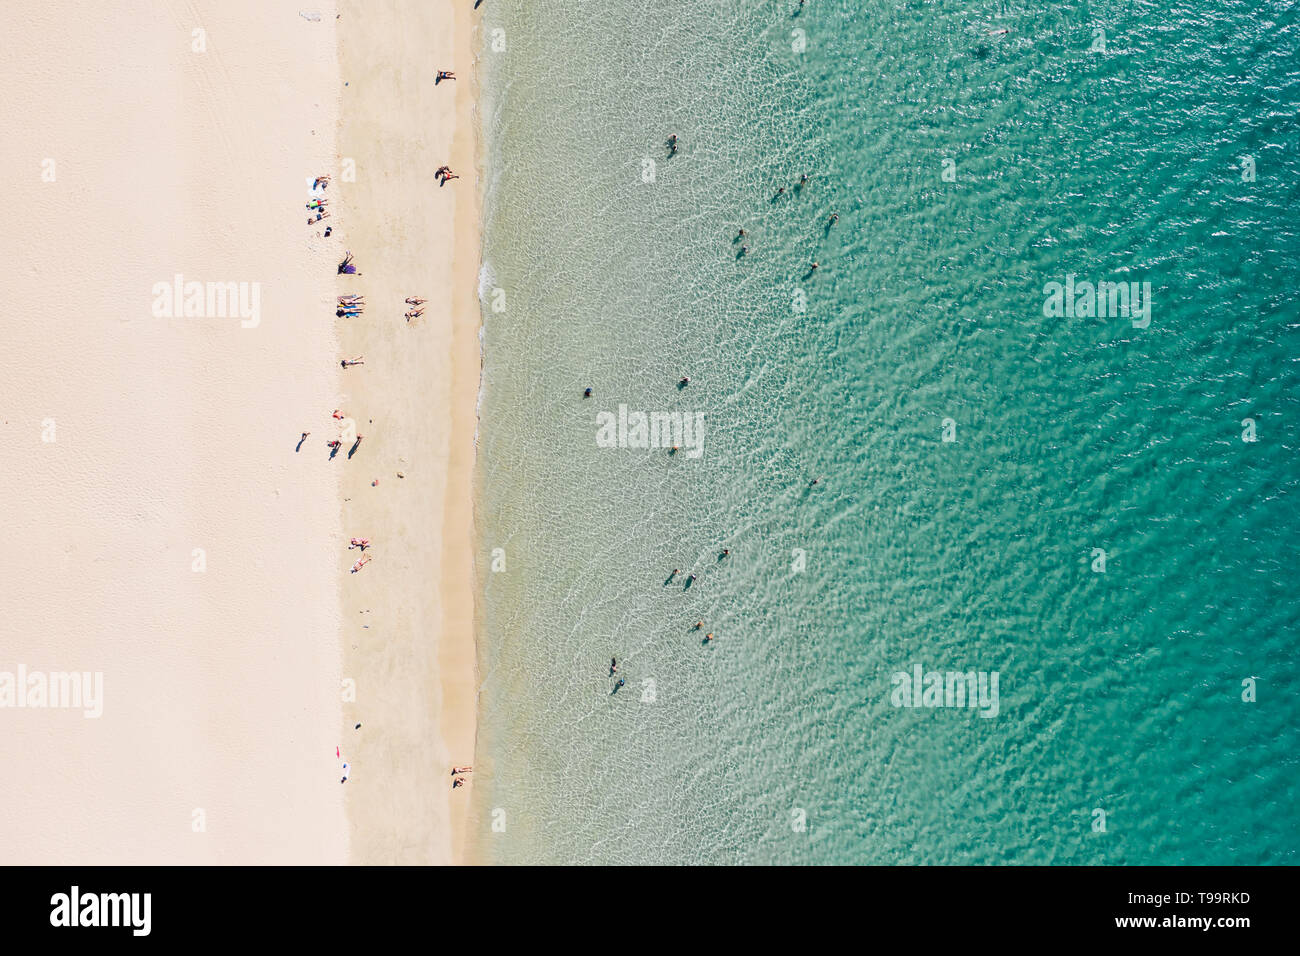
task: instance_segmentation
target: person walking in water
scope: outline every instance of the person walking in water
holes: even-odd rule
[[[610,670],[610,674],[611,676],[617,673],[617,665],[616,658],[611,657]]]

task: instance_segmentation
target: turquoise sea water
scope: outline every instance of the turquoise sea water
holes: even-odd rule
[[[486,173],[484,385],[479,442],[480,696],[473,820],[480,857],[499,863],[1297,863],[1300,720],[1297,477],[1300,362],[1300,29],[1294,4],[1234,0],[1036,5],[812,0],[695,3],[534,1],[482,7]],[[597,415],[629,410],[704,413],[703,454],[597,445]],[[923,670],[998,672],[999,712],[894,706],[892,674]],[[1073,280],[1151,283],[1150,326],[1136,329],[1130,316],[1044,316],[1045,284]],[[615,692],[611,655],[628,683]]]

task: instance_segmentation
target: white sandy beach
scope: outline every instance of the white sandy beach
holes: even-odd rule
[[[473,762],[473,603],[469,593],[474,396],[478,384],[477,235],[471,83],[433,90],[434,54],[445,55],[470,80],[469,22],[407,2],[376,10],[239,0],[208,3],[120,0],[96,7],[56,0],[27,10],[0,35],[10,88],[0,111],[10,135],[0,166],[12,188],[7,376],[0,394],[0,431],[9,453],[0,483],[13,534],[0,564],[5,593],[0,672],[102,672],[102,712],[0,703],[4,862],[60,864],[450,862],[462,853],[453,808],[447,766]],[[246,314],[160,317],[157,287],[183,281],[244,284]],[[355,417],[365,440],[354,456],[327,457],[335,407]],[[305,205],[310,177],[329,173],[332,217],[309,226]],[[364,318],[334,319],[333,296],[352,287],[370,298]],[[351,535],[372,538],[374,562],[352,576]],[[407,325],[400,302],[409,293],[429,298],[423,323]],[[363,274],[347,286],[333,266],[351,248]],[[439,191],[431,173],[446,161],[464,177]],[[356,158],[357,182],[342,182],[340,159]],[[342,371],[339,358],[365,353],[366,366]],[[357,702],[342,700],[343,678],[356,680]]]
[[[345,532],[372,539],[373,562],[344,583],[344,673],[356,679],[358,701],[345,712],[364,724],[356,751],[358,775],[347,785],[353,861],[361,863],[450,863],[465,859],[464,823],[473,782],[452,792],[449,767],[473,764],[475,714],[472,489],[476,403],[480,366],[477,278],[480,260],[471,5],[407,0],[379,5],[351,0],[340,5],[340,70],[344,83],[338,151],[355,163],[355,182],[337,182],[338,222],[361,275],[338,277],[337,290],[366,295],[365,316],[338,321],[343,353],[364,357],[366,364],[345,372],[340,402],[366,439],[343,478]],[[406,322],[407,296],[427,299],[422,317]],[[433,172],[445,164],[461,177],[439,187]],[[457,73],[455,80],[433,83],[439,69]]]

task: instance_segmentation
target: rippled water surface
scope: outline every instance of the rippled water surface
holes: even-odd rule
[[[474,821],[481,858],[506,863],[1296,863],[1300,798],[1296,466],[1299,412],[1300,29],[1293,4],[1228,1],[1033,5],[837,0],[690,3],[533,1],[483,7],[484,120],[488,176],[480,478],[481,682]],[[892,674],[927,669],[998,672],[999,712],[894,707]],[[702,454],[597,445],[598,414],[628,411],[704,413]],[[1045,284],[1068,278],[1150,283],[1151,318],[1044,315]],[[1256,678],[1256,703],[1242,702],[1244,679]]]

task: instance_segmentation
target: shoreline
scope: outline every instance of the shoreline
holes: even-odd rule
[[[402,1],[380,12],[347,1],[339,3],[339,170],[355,164],[354,182],[337,173],[329,188],[339,254],[352,251],[360,274],[336,277],[336,294],[355,292],[367,296],[364,315],[334,320],[344,357],[365,356],[365,365],[337,371],[339,406],[365,438],[343,477],[339,504],[344,530],[340,551],[343,675],[356,681],[356,701],[343,703],[343,739],[351,743],[355,770],[345,795],[350,834],[350,863],[458,863],[468,856],[466,821],[474,781],[452,790],[449,766],[473,763],[476,715],[473,489],[477,396],[481,375],[477,281],[481,258],[480,163],[472,11],[446,9]],[[345,548],[350,536],[371,537],[373,561],[354,575],[347,572],[357,556]],[[427,298],[422,316],[405,321],[406,296]],[[461,177],[440,187],[432,173],[445,162]],[[438,69],[454,70],[457,80],[433,83]]]

